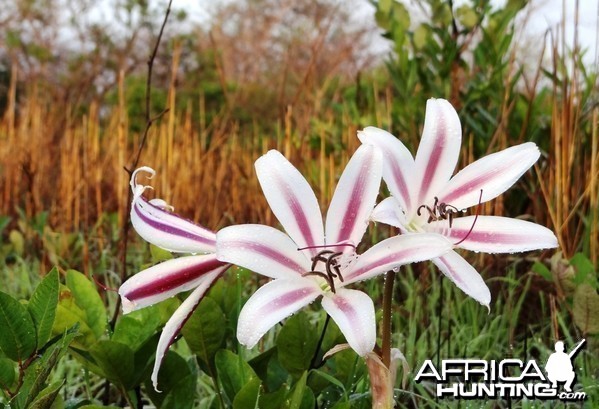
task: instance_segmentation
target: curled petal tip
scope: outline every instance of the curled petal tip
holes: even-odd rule
[[[137,176],[139,172],[144,172],[149,174],[148,179],[152,179],[156,174],[155,170],[147,166],[143,166],[138,168],[131,174],[130,185],[134,195],[138,196],[140,194],[145,190],[146,186],[138,186],[137,181]],[[140,193],[140,187],[142,188]]]

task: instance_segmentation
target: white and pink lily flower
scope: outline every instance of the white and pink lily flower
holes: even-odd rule
[[[363,144],[377,146],[384,154],[383,178],[392,196],[377,205],[372,214],[372,220],[398,227],[402,233],[439,233],[450,239],[456,247],[477,252],[498,253],[509,253],[558,247],[557,239],[553,232],[543,226],[522,220],[503,217],[475,215],[457,218],[464,209],[492,200],[510,187],[539,159],[540,151],[534,143],[525,143],[491,154],[472,163],[452,177],[459,158],[462,134],[460,121],[456,111],[448,101],[441,99],[431,99],[427,102],[425,122],[421,141],[415,159],[401,142],[388,132],[374,127],[366,128],[357,135]],[[488,307],[491,299],[490,292],[479,273],[462,257],[455,250],[432,260],[443,273],[469,296]]]
[[[375,314],[373,302],[363,291],[344,288],[349,284],[370,278],[408,263],[426,260],[439,256],[451,249],[451,243],[441,235],[435,234],[400,236],[384,240],[358,256],[355,251],[366,230],[379,190],[383,166],[382,155],[378,148],[364,145],[356,151],[341,176],[330,205],[324,226],[318,202],[312,189],[300,172],[279,152],[272,150],[257,160],[255,164],[258,179],[270,207],[287,234],[269,226],[248,224],[228,227],[217,232],[217,255],[219,260],[244,267],[274,279],[257,290],[246,303],[239,316],[237,334],[239,342],[249,348],[253,347],[265,333],[277,323],[322,296],[322,306],[337,324],[351,347],[362,357],[372,351],[376,341]]]
[[[165,261],[138,273],[122,284],[118,291],[122,301],[123,310],[125,314],[154,304],[174,296],[181,292],[193,290],[165,325],[158,344],[155,362],[151,379],[156,390],[158,371],[168,349],[209,288],[228,268],[229,264],[216,260],[216,233],[172,213],[172,208],[160,199],[146,200],[143,196],[144,191],[152,187],[137,184],[136,179],[139,172],[147,172],[150,178],[154,176],[154,170],[148,167],[142,167],[133,172],[130,183],[133,193],[133,198],[130,216],[133,227],[143,239],[157,246],[174,253],[191,253],[195,255],[180,257]]]

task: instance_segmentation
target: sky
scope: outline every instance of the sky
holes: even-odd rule
[[[556,30],[561,24],[562,16],[566,15],[566,42],[571,45],[574,37],[574,13],[576,0],[530,0],[528,7],[532,10],[529,20],[525,27],[525,37],[533,43],[543,40],[545,33],[548,29]],[[580,45],[588,50],[584,60],[588,64],[597,64],[599,60],[597,48],[599,21],[599,0],[578,0],[579,6],[579,16],[578,33]],[[191,21],[205,23],[209,21],[212,9],[222,3],[229,0],[173,0],[173,7],[186,10]],[[355,10],[361,17],[371,15],[374,24],[374,9],[368,0],[363,0],[362,5]],[[383,38],[379,38],[380,43],[373,44],[376,50],[384,51],[390,48]],[[453,0],[456,7],[462,4],[471,2],[468,0]],[[492,4],[501,5],[505,4],[506,0],[492,0]],[[406,0],[405,3],[413,2],[417,0]]]

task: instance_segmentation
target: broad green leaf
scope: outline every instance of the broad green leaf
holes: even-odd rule
[[[134,385],[135,372],[134,351],[126,345],[119,342],[108,340],[101,340],[92,346],[90,351],[98,366],[104,372],[103,375],[108,379],[126,390],[131,389]]]
[[[306,370],[294,386],[290,393],[289,393],[287,401],[284,407],[286,409],[310,409],[314,407],[315,399],[314,395],[310,389],[306,384],[308,372]]]
[[[168,351],[158,374],[158,388],[160,389],[161,393],[155,391],[149,378],[145,383],[146,392],[154,404],[158,407],[162,407],[163,402],[171,391],[175,389],[179,389],[178,384],[182,382],[185,378],[191,376],[195,379],[197,378],[195,374],[193,374],[186,360],[173,351]]]
[[[591,285],[583,284],[578,287],[574,295],[572,312],[573,314],[575,324],[580,328],[583,333],[595,334],[599,333],[599,295]]]
[[[5,387],[11,387],[16,380],[16,375],[17,367],[17,363],[7,358],[0,358],[0,386]]]
[[[36,341],[35,328],[31,317],[25,306],[18,301],[7,294],[0,292],[0,347],[6,356],[14,361],[24,361],[35,351],[36,345]]]
[[[66,283],[72,294],[77,305],[85,312],[87,324],[98,340],[104,333],[106,328],[107,320],[106,310],[101,298],[96,289],[94,284],[84,275],[74,270],[68,270],[66,276]]]
[[[214,356],[221,346],[225,336],[226,326],[222,324],[226,321],[226,318],[217,302],[209,297],[205,297],[200,303],[182,329],[182,334],[190,348],[206,365],[212,367]]]
[[[55,382],[46,388],[40,393],[38,397],[27,409],[50,409],[54,403],[65,381],[64,380],[60,382]]]
[[[21,393],[17,397],[15,402],[17,407],[26,408],[37,398],[41,391],[45,388],[46,382],[53,368],[55,367],[59,360],[65,353],[75,337],[78,335],[78,326],[77,324],[68,331],[54,343],[47,348],[39,359],[35,361],[27,368],[22,385],[20,389]]]
[[[111,340],[119,342],[128,345],[132,350],[136,351],[156,333],[161,324],[160,316],[157,305],[132,312],[119,318],[117,322]]]
[[[180,380],[170,391],[166,396],[160,408],[163,409],[185,409],[193,407],[196,394],[197,375],[191,374]]]
[[[27,307],[32,318],[37,332],[37,348],[40,349],[50,338],[56,314],[59,296],[59,274],[57,269],[53,268],[46,276],[37,287],[32,295]]]
[[[258,376],[264,381],[266,381],[268,373],[268,367],[270,362],[275,358],[276,358],[277,350],[276,346],[263,352],[250,360],[249,363],[252,368]]]
[[[75,324],[79,325],[80,336],[73,342],[73,346],[76,346],[86,350],[97,341],[97,337],[87,323],[87,317],[85,311],[78,306],[72,293],[66,286],[60,285],[59,300],[55,319],[52,331],[53,335],[59,335],[64,333]]]
[[[570,265],[572,265],[576,271],[574,278],[574,283],[578,285],[583,283],[587,283],[596,287],[597,283],[596,276],[596,272],[593,264],[585,254],[581,253],[576,253],[570,260]]]
[[[233,409],[260,409],[259,402],[261,384],[261,380],[257,377],[252,379],[245,385],[241,389],[237,394],[233,401]]]
[[[259,409],[279,409],[283,407],[289,390],[288,386],[283,386],[274,392],[260,395],[259,400]]]
[[[288,319],[279,333],[276,341],[279,361],[284,368],[295,378],[302,376],[303,372],[310,369],[310,365],[317,347],[319,335],[317,327],[310,322],[307,314],[303,312],[299,312]]]
[[[224,391],[231,402],[237,394],[248,382],[257,377],[250,365],[244,360],[244,359],[230,351],[221,349],[215,354],[215,366]]]

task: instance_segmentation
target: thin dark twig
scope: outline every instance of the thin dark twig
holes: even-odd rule
[[[311,360],[310,367],[311,368],[317,368],[319,367],[323,364],[322,360],[317,366],[317,361],[320,350],[329,324],[330,318],[331,317],[327,314],[323,329],[313,356]]]
[[[165,16],[153,49],[151,54],[147,62],[148,68],[148,72],[146,84],[146,95],[145,106],[146,110],[145,114],[146,124],[135,159],[130,167],[125,169],[131,178],[132,173],[138,166],[142,150],[145,145],[149,131],[154,121],[158,119],[168,112],[168,108],[164,109],[161,113],[154,117],[151,116],[151,90],[153,66],[166,24],[171,11],[172,0],[170,0],[166,9]],[[129,216],[131,209],[132,194],[131,189],[128,189],[127,201],[127,205],[122,234],[123,240],[121,259],[122,260],[121,281],[124,282],[127,276],[127,266],[126,262],[127,256],[129,229]],[[111,328],[114,328],[121,306],[120,296],[117,301],[113,315],[110,324]]]

